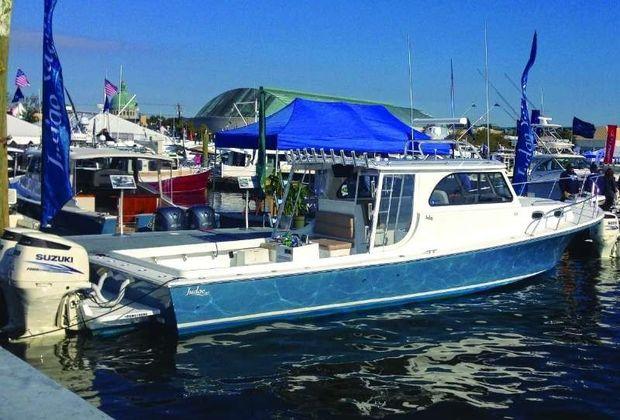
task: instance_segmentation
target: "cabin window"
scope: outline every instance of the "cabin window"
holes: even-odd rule
[[[378,176],[373,174],[360,174],[359,176],[356,174],[347,178],[340,186],[336,194],[337,198],[347,200],[355,200],[356,189],[357,187],[357,199],[374,198],[373,190],[377,183]]]
[[[551,170],[550,166],[551,162],[549,159],[538,164],[535,169],[536,172],[548,171]]]
[[[503,176],[499,171],[495,173],[457,173],[449,175],[442,179],[437,185],[430,196],[429,203],[432,206],[461,205],[511,202],[513,198],[512,194]]]
[[[37,157],[31,157],[28,164],[28,172],[32,173],[33,174],[39,174],[41,171],[41,160]]]
[[[377,215],[377,221],[375,232],[374,246],[385,246],[394,244],[400,242],[407,234],[411,225],[413,213],[413,198],[414,176],[410,175],[386,174],[383,178],[379,208]]]

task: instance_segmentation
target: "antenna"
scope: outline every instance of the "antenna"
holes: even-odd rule
[[[487,159],[490,155],[490,118],[489,95],[489,88],[488,65],[488,51],[487,28],[487,23],[485,19],[484,35],[485,49],[485,83],[486,105],[486,129],[487,151]]]
[[[520,96],[521,96],[522,93],[520,88],[518,86],[511,78],[507,73],[504,73],[505,76],[513,87],[518,91]],[[534,108],[536,108],[536,106],[526,95],[526,99],[529,104]]]
[[[408,60],[409,89],[410,111],[411,138],[413,141],[414,137],[414,130],[413,126],[414,122],[413,93],[413,88],[412,65],[412,55],[410,39],[409,35],[407,35]]]
[[[503,102],[510,110],[513,114],[514,115],[510,115],[511,119],[518,119],[518,113],[516,110],[509,102],[501,93],[491,81],[489,80],[488,82],[490,86],[495,92],[498,96]],[[477,70],[479,74],[483,79],[485,77],[483,72],[479,69],[477,69]]]
[[[451,107],[451,117],[454,118],[455,116],[455,102],[454,104],[455,94],[454,78],[453,67],[453,62],[451,57],[450,62],[450,78],[451,82],[450,87]]]

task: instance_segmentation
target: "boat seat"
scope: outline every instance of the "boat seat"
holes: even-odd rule
[[[432,193],[430,199],[431,205],[448,205],[449,203],[449,199],[448,195],[445,191],[436,189]]]
[[[329,257],[350,255],[352,246],[352,242],[338,240],[327,238],[313,238],[312,242],[319,244],[319,255],[321,258],[325,257]]]
[[[349,242],[353,242],[354,238],[354,218],[352,215],[323,211],[317,211],[315,218],[314,234],[319,237],[324,237],[342,240]]]
[[[325,211],[317,211],[315,221],[314,233],[311,238],[312,241],[319,244],[319,249],[320,257],[328,257],[350,255],[354,240],[354,217],[351,215]]]

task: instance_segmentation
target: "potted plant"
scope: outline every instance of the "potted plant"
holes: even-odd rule
[[[282,174],[279,172],[274,170],[270,175],[266,177],[264,182],[265,202],[266,205],[273,217],[277,214],[277,203],[276,201],[278,197],[282,197],[283,193],[283,187]]]
[[[292,181],[287,198],[286,199],[284,210],[284,214],[294,218],[294,227],[297,229],[304,227],[305,223],[305,215],[307,211],[307,205],[306,201],[309,194],[309,190],[307,186],[298,181]]]

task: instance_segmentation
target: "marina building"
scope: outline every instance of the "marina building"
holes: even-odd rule
[[[118,115],[123,119],[135,121],[139,119],[139,108],[136,99],[136,95],[128,91],[126,83],[122,81],[118,94],[113,97],[110,102],[111,112]]]
[[[237,88],[224,92],[207,102],[198,112],[193,120],[195,126],[205,125],[213,132],[240,127],[257,121],[258,115],[258,88]],[[410,120],[410,108],[378,102],[328,95],[273,88],[265,88],[266,98],[266,115],[268,116],[278,111],[288,105],[296,98],[330,102],[346,102],[360,104],[377,104],[385,106],[390,112],[402,121],[409,124]],[[429,115],[420,110],[414,109],[414,118],[428,118]]]

